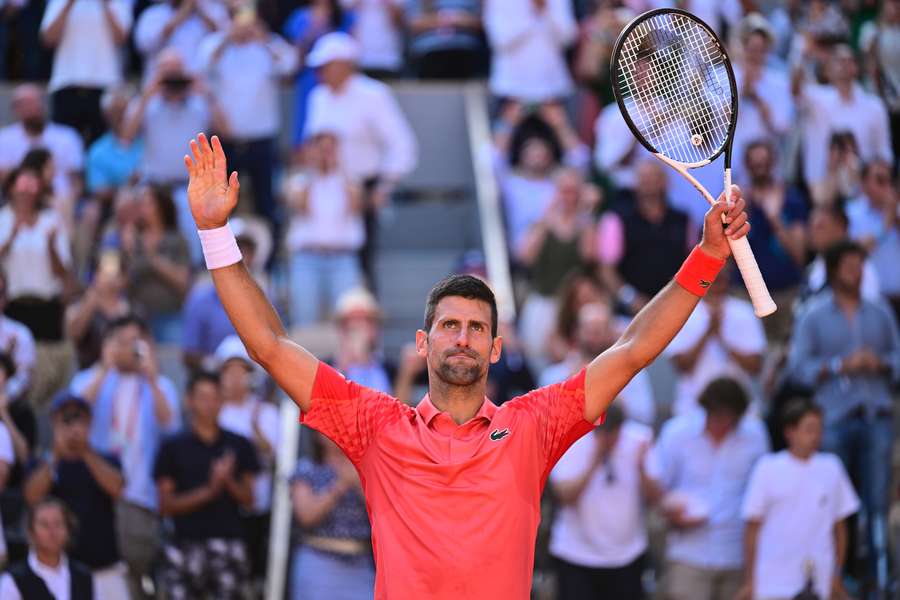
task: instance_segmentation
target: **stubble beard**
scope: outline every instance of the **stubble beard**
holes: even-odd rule
[[[445,383],[449,385],[461,387],[469,387],[479,382],[483,374],[483,367],[478,356],[472,352],[462,351],[462,353],[474,359],[474,363],[467,363],[462,364],[450,361],[450,357],[461,352],[455,351],[446,356],[438,365],[435,371],[436,375]]]

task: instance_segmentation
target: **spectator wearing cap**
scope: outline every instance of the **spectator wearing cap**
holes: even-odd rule
[[[492,62],[489,86],[491,93],[499,97],[514,99],[526,103],[537,103],[564,98],[572,93],[573,85],[566,63],[565,50],[576,41],[578,30],[571,4],[563,0],[486,0],[484,6],[484,22],[488,41],[492,51]]]
[[[275,450],[278,446],[279,432],[278,410],[276,406],[262,399],[256,389],[259,372],[257,366],[250,358],[238,335],[231,335],[223,340],[216,350],[215,357],[224,403],[219,416],[219,424],[221,428],[241,435],[253,445],[260,467],[253,486],[253,506],[243,512],[242,518],[245,543],[250,560],[252,579],[260,582],[266,573],[269,528],[271,512],[273,475],[275,464]]]
[[[200,69],[200,58],[198,51],[205,37],[210,33],[227,29],[230,21],[228,11],[224,3],[213,0],[168,0],[152,4],[141,12],[136,24],[134,34],[135,45],[145,59],[145,73],[152,73],[156,68],[163,52],[172,49],[183,62],[188,72],[195,73]]]
[[[74,0],[50,0],[47,5],[41,25],[42,38],[45,45],[55,49],[52,72],[48,87],[51,97],[53,117],[57,122],[72,126],[80,133],[86,145],[93,143],[105,130],[100,101],[104,89],[122,83],[122,50],[127,40],[132,21],[132,5],[126,0],[107,0],[99,3]]]
[[[577,313],[577,320],[573,333],[572,348],[565,360],[547,367],[542,371],[539,382],[540,387],[564,381],[589,364],[594,358],[610,348],[620,335],[615,326],[614,317],[610,305],[603,302],[591,302],[581,306]],[[649,376],[645,371],[639,371],[631,381],[622,389],[617,398],[617,405],[621,406],[626,417],[631,421],[651,427],[655,426],[656,412],[655,402]]]
[[[140,165],[143,151],[143,143],[141,139],[128,139],[125,135],[125,118],[131,95],[124,87],[115,86],[106,90],[100,98],[100,104],[108,130],[88,148],[85,171],[86,187],[90,194],[99,196],[106,201],[111,201],[116,189],[132,182]]]
[[[246,547],[242,538],[241,510],[253,507],[253,481],[259,469],[254,447],[242,435],[220,428],[219,417],[224,402],[218,376],[207,371],[193,375],[188,385],[186,400],[191,417],[189,426],[163,443],[156,458],[153,474],[157,484],[161,512],[174,521],[174,538],[164,547],[165,563],[161,579],[166,597],[181,599],[198,599],[235,600],[242,597],[249,573]]]
[[[0,578],[0,597],[4,600],[90,600],[96,597],[94,581],[90,570],[79,562],[66,556],[66,548],[75,530],[75,521],[69,509],[58,499],[46,498],[29,509],[26,524],[29,540],[28,559],[12,565]]]
[[[561,507],[557,513],[552,528],[549,551],[558,561],[557,596],[559,600],[602,599],[617,600],[642,600],[644,596],[643,582],[644,556],[648,546],[644,507],[658,498],[658,487],[646,474],[645,459],[653,437],[651,427],[627,420],[621,407],[616,403],[607,411],[604,423],[574,443],[557,464],[549,475],[550,486]]]
[[[733,600],[743,582],[743,523],[740,512],[741,503],[753,464],[769,449],[767,431],[759,419],[745,414],[748,404],[748,395],[736,380],[721,377],[710,382],[700,395],[699,403],[703,410],[675,417],[664,425],[649,458],[648,472],[666,494],[662,499],[662,508],[670,527],[666,539],[666,563],[662,586],[664,597],[670,600]]]
[[[309,108],[309,95],[320,82],[315,68],[307,62],[309,52],[320,37],[335,31],[350,33],[356,23],[356,14],[347,9],[347,2],[335,0],[315,0],[308,5],[295,8],[286,19],[283,29],[284,36],[295,46],[302,62],[302,67],[297,74],[295,84],[293,144],[298,147],[304,140]],[[376,4],[382,5],[381,0],[374,0]]]
[[[745,585],[737,600],[794,598],[808,580],[820,598],[846,598],[847,594],[843,587],[841,573],[847,549],[847,518],[859,509],[860,503],[840,459],[831,453],[819,453],[823,427],[821,409],[810,400],[791,400],[785,407],[783,419],[788,448],[761,458],[754,468],[742,506],[742,515],[747,523],[746,532]]]
[[[796,325],[790,351],[788,369],[795,383],[813,391],[815,401],[822,408],[824,424],[823,448],[840,456],[853,481],[857,481],[865,515],[868,575],[884,593],[889,581],[887,538],[887,520],[890,492],[892,446],[894,441],[892,388],[900,379],[900,334],[895,316],[886,303],[865,299],[860,291],[865,250],[855,242],[843,241],[829,248],[824,256],[830,292],[820,294],[808,302]]]
[[[90,445],[91,409],[87,401],[67,391],[62,391],[54,399],[50,408],[52,428],[52,448],[46,455],[32,463],[30,473],[24,485],[24,497],[31,507],[50,496],[62,501],[77,519],[80,528],[72,534],[71,556],[92,570],[96,600],[116,600],[129,598],[125,566],[121,559],[116,538],[114,506],[125,485],[118,460],[111,455],[96,452]]]
[[[868,253],[868,259],[874,267],[878,275],[880,291],[892,305],[896,315],[900,317],[900,242],[900,215],[898,215],[898,194],[892,174],[890,163],[882,160],[875,160],[865,165],[862,172],[861,195],[847,203],[846,212],[849,223],[849,234],[851,238],[862,244]]]
[[[297,54],[292,46],[281,37],[268,31],[263,21],[245,10],[232,21],[229,30],[212,33],[203,42],[200,48],[202,71],[208,77],[213,93],[219,97],[224,118],[227,122],[227,136],[223,136],[223,146],[229,161],[229,168],[247,176],[251,182],[257,212],[268,219],[272,228],[277,230],[276,204],[272,189],[273,171],[277,162],[276,141],[281,129],[280,82],[294,72],[297,66]]]
[[[197,370],[213,366],[211,360],[216,350],[226,338],[237,334],[225,311],[211,278],[202,278],[195,282],[185,302],[182,319],[182,361],[188,369]],[[256,263],[256,254],[258,246],[254,238],[247,232],[236,233],[237,243],[245,265],[249,268]]]
[[[80,191],[80,174],[83,169],[84,157],[84,144],[77,131],[67,125],[49,121],[46,112],[46,98],[42,88],[34,84],[22,84],[13,89],[11,100],[11,109],[15,118],[14,122],[0,129],[0,172],[4,179],[10,171],[19,166],[26,155],[32,149],[42,147],[50,151],[56,170],[53,186],[55,194],[65,197],[77,197]]]
[[[739,165],[743,165],[746,145],[755,140],[768,139],[780,145],[793,122],[794,109],[787,70],[771,64],[772,48],[775,41],[774,33],[768,21],[759,13],[751,13],[741,21],[738,32],[741,50],[740,58],[734,68],[741,113],[735,132],[733,162]]]
[[[327,362],[352,381],[388,394],[392,392],[392,379],[393,367],[385,362],[381,354],[381,328],[383,315],[373,295],[365,288],[357,288],[346,293],[340,298],[336,308],[335,315],[338,331],[338,343],[336,355]]]
[[[417,143],[411,127],[390,90],[387,86],[357,72],[355,67],[360,53],[356,42],[347,34],[335,32],[324,35],[316,42],[306,61],[308,66],[316,68],[321,82],[311,93],[306,131],[307,136],[326,131],[335,133],[339,142],[339,164],[352,179],[361,183],[364,190],[362,205],[366,234],[360,257],[363,269],[371,283],[373,276],[371,257],[374,246],[378,209],[386,205],[396,184],[414,169],[417,161]]]
[[[138,318],[128,315],[111,322],[105,334],[100,360],[93,366],[76,374],[69,387],[72,392],[88,401],[92,408],[91,446],[99,452],[111,454],[120,460],[126,483],[117,507],[117,532],[120,551],[129,569],[129,583],[132,599],[145,598],[143,579],[149,576],[160,545],[159,532],[158,500],[152,473],[153,462],[163,434],[176,430],[181,419],[177,394],[171,381],[159,373],[158,364],[146,325]]]
[[[347,171],[341,159],[339,138],[334,131],[319,131],[308,143],[309,167],[307,172],[293,176],[287,183],[287,203],[292,215],[285,243],[290,254],[291,317],[294,325],[309,326],[321,321],[332,311],[343,294],[361,285],[362,281],[359,253],[365,242],[365,231],[362,214],[362,189]]]

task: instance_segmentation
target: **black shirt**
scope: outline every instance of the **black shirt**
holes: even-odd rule
[[[200,439],[192,429],[187,429],[174,435],[163,442],[157,455],[154,468],[154,480],[167,477],[174,481],[176,493],[183,494],[208,484],[212,463],[231,450],[235,456],[234,478],[239,479],[246,473],[255,473],[259,471],[259,464],[253,447],[243,436],[222,429],[217,439],[210,445]],[[242,535],[239,505],[227,490],[223,490],[214,500],[204,505],[194,512],[174,517],[175,537],[181,540],[204,540],[214,538],[236,538]]]
[[[99,569],[111,566],[120,560],[120,556],[115,529],[114,501],[100,486],[83,460],[69,461],[60,460],[57,464],[52,488],[49,494],[62,500],[77,518],[78,526],[74,536],[71,556],[92,569]],[[120,470],[120,462],[114,456],[97,453],[107,462]],[[39,468],[44,461],[35,461],[32,465],[32,470]]]

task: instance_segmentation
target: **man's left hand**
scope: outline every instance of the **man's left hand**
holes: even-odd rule
[[[701,249],[711,256],[724,260],[732,254],[727,239],[735,240],[747,235],[750,230],[750,226],[745,209],[746,205],[738,186],[733,185],[731,196],[732,204],[726,204],[724,192],[706,214],[704,221],[703,235],[700,245]]]

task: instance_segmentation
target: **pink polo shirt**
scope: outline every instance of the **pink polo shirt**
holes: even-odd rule
[[[310,409],[300,420],[329,437],[348,455],[360,473],[371,523],[376,567],[375,599],[483,600],[489,598],[527,599],[530,593],[536,534],[540,516],[540,497],[550,470],[573,442],[595,426],[583,418],[585,370],[562,383],[541,388],[497,407],[486,398],[476,416],[460,426],[434,406],[426,396],[415,409],[388,395],[348,381],[331,367],[320,361],[313,389]]]

